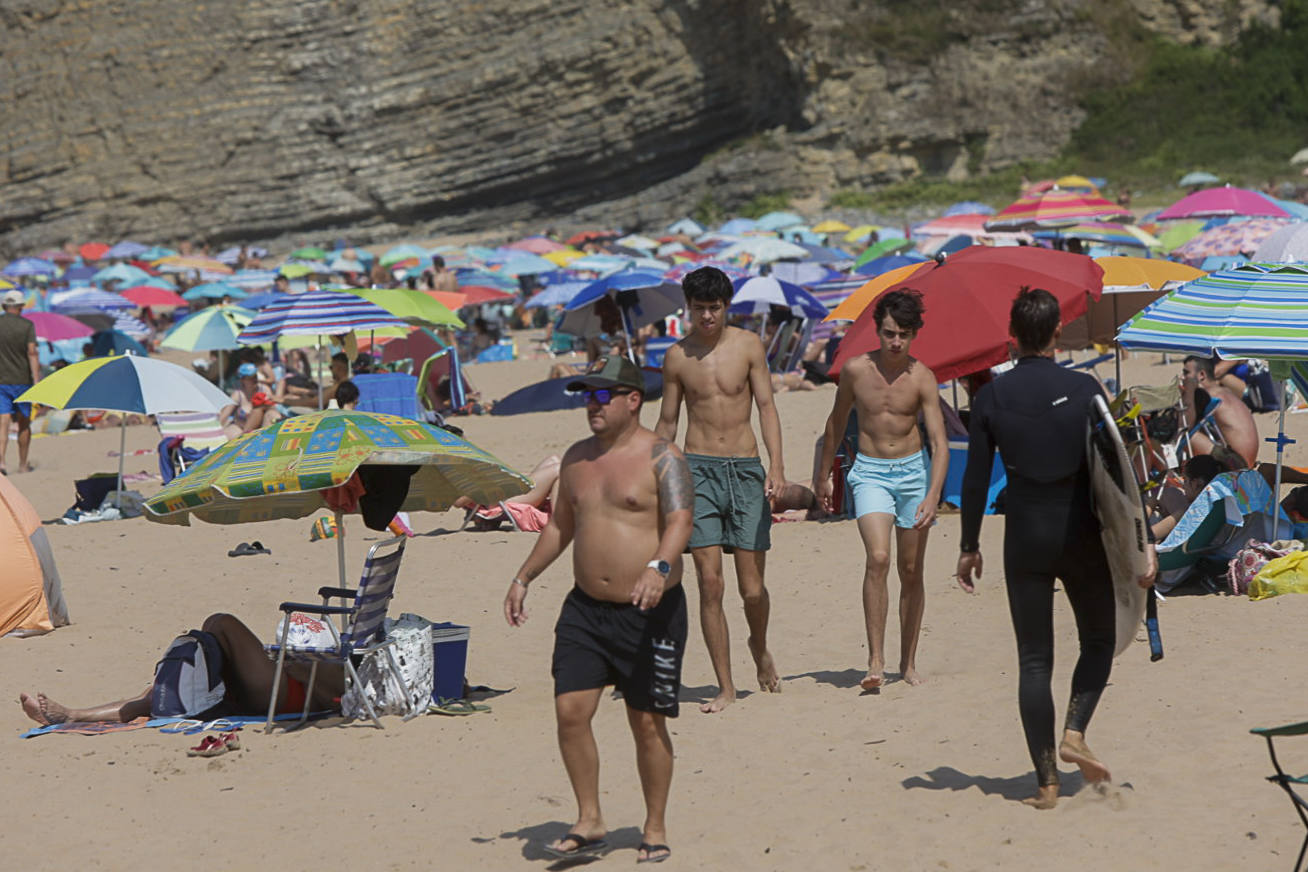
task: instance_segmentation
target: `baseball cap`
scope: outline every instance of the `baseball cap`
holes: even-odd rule
[[[602,388],[625,387],[645,393],[645,382],[640,368],[627,357],[620,355],[611,355],[597,359],[582,376],[568,383],[565,388],[569,391],[579,391],[591,388]]]
[[[15,289],[11,289],[5,293],[2,299],[0,299],[0,305],[11,306],[21,306],[26,304],[26,296],[22,291]]]
[[[255,377],[257,374],[257,367],[252,363],[247,362],[240,365],[238,368],[237,372],[240,377]]]

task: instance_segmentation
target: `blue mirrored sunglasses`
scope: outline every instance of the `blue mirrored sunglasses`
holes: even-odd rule
[[[593,401],[600,405],[605,406],[609,404],[614,397],[633,393],[629,390],[595,389],[583,391],[587,402]]]

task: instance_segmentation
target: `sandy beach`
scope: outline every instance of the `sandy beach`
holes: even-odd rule
[[[1306,719],[1301,662],[1308,597],[1286,596],[1262,602],[1223,596],[1177,596],[1160,605],[1166,659],[1153,664],[1141,640],[1119,658],[1087,738],[1115,775],[1108,791],[1085,790],[1073,767],[1063,765],[1063,799],[1052,813],[1022,806],[1035,784],[1017,716],[1015,647],[1002,584],[1003,517],[987,517],[983,530],[985,570],[978,596],[968,596],[952,582],[959,518],[946,514],[932,534],[926,569],[928,598],[918,665],[929,681],[916,689],[896,680],[874,695],[858,689],[867,657],[859,595],[864,552],[852,522],[776,524],[767,577],[773,605],[770,644],[785,679],[780,696],[750,692],[719,716],[701,715],[694,704],[711,696],[714,678],[695,619],[687,652],[681,716],[672,726],[677,759],[669,811],[670,869],[844,870],[1119,869],[1289,869],[1304,834],[1283,794],[1263,779],[1271,770],[1263,741],[1247,730]],[[5,869],[129,869],[169,863],[192,869],[508,869],[549,862],[539,846],[565,832],[575,808],[555,742],[549,667],[554,617],[571,582],[568,555],[532,586],[525,628],[509,629],[500,608],[509,579],[534,542],[528,534],[457,532],[462,513],[417,514],[392,609],[471,626],[467,680],[512,691],[491,699],[492,712],[465,717],[386,718],[386,730],[329,720],[290,734],[245,730],[242,750],[209,760],[185,756],[196,739],[148,729],[93,737],[59,734],[19,739],[30,724],[15,700],[40,689],[61,702],[84,705],[136,694],[149,683],[155,661],[170,639],[218,611],[232,612],[268,640],[284,599],[305,599],[336,577],[334,543],[309,541],[309,519],[239,527],[158,525],[141,519],[48,529],[74,623],[40,638],[0,640],[4,783],[13,802],[4,851]],[[596,720],[605,813],[615,851],[599,862],[609,869],[634,863],[644,811],[622,704],[605,699]],[[31,448],[37,471],[11,479],[45,518],[54,520],[72,503],[74,478],[116,468],[117,430],[38,438]],[[461,419],[467,438],[522,471],[588,433],[581,411]],[[835,393],[827,388],[778,396],[788,478],[808,482],[814,444]],[[545,376],[547,358],[470,366],[475,385],[490,399]],[[1054,687],[1061,720],[1076,645],[1070,611],[1061,595],[1055,601],[1058,648]],[[738,595],[728,591],[733,665],[740,687],[756,690]],[[1125,362],[1129,383],[1164,383],[1178,370],[1149,353]],[[346,544],[352,574],[377,536],[351,517]],[[1290,415],[1290,462],[1308,463],[1308,415]],[[127,451],[154,448],[157,432],[141,426],[128,428]],[[1303,772],[1308,740],[1287,740],[1287,769]],[[258,538],[273,555],[227,558],[228,548]],[[155,455],[128,456],[127,472],[158,471]],[[887,651],[898,652],[898,625],[892,606]],[[1259,415],[1260,437],[1275,434],[1275,417]],[[687,569],[689,607],[698,614],[692,570]],[[135,485],[148,496],[157,480]],[[652,426],[656,401],[642,415]]]

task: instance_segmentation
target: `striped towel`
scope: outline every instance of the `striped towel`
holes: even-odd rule
[[[155,416],[160,435],[166,438],[179,436],[184,438],[187,447],[200,450],[217,448],[228,440],[216,413],[208,412],[182,412],[180,413],[160,413]]]

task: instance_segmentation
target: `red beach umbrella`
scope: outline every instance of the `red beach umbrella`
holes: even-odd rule
[[[184,307],[188,305],[187,301],[178,294],[167,289],[149,285],[138,285],[118,292],[123,296],[139,306],[162,307]]]
[[[1067,323],[1085,314],[1089,300],[1101,297],[1103,269],[1088,256],[1036,247],[995,247],[973,246],[948,256],[943,262],[925,264],[907,279],[887,288],[884,293],[911,288],[922,292],[926,309],[925,324],[913,341],[911,354],[932,369],[937,379],[942,382],[1001,363],[1008,358],[1008,326],[1011,303],[1021,287],[1044,288],[1060,301],[1062,323]],[[868,305],[843,338],[831,370],[837,374],[846,360],[881,347],[872,305]]]
[[[84,261],[89,263],[101,259],[111,246],[101,242],[88,242],[79,247],[79,253]]]

